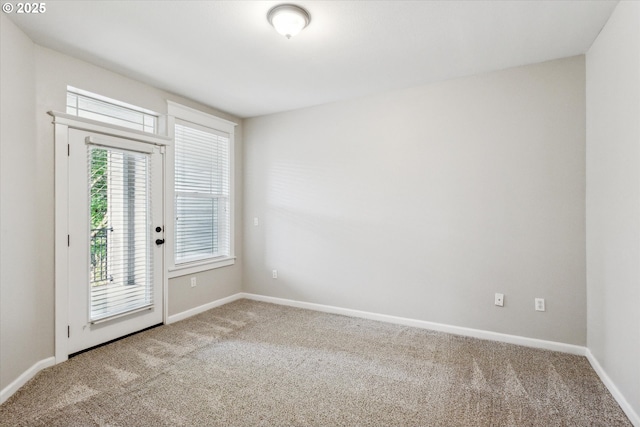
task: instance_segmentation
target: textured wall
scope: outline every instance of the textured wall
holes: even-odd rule
[[[587,231],[588,347],[612,380],[635,410],[640,415],[640,2],[621,2],[586,56],[587,126],[587,199],[586,207]]]
[[[36,112],[35,101],[35,72],[34,45],[3,13],[0,17],[0,58],[1,123],[0,130],[0,362],[0,391],[35,363],[53,354],[53,340],[51,324],[53,317],[51,279],[41,267],[52,263],[40,258],[42,224],[39,215],[44,206],[38,196],[43,177],[39,170],[36,130],[33,124]]]
[[[580,56],[289,112],[245,120],[245,262],[244,289],[249,292],[581,345],[586,343],[585,238],[585,122],[584,57]],[[534,297],[546,298],[547,312],[534,312]],[[506,293],[505,308],[493,306],[493,293]],[[279,280],[271,279],[271,269],[279,269]],[[258,217],[261,224],[253,226],[253,218]]]

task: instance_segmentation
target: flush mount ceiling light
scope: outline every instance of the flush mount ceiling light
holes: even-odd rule
[[[289,39],[297,34],[309,24],[311,19],[309,13],[304,9],[298,6],[290,4],[282,4],[275,7],[268,11],[267,18],[270,24],[275,28],[277,32]]]

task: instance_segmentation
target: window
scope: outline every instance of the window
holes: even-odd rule
[[[229,136],[219,132],[176,121],[175,129],[175,264],[229,255]]]
[[[116,100],[68,86],[67,89],[67,101],[66,112],[73,115],[141,131],[149,133],[156,133],[157,129],[158,115],[150,111]]]
[[[180,271],[169,276],[186,274],[233,263],[233,235],[232,218],[233,194],[232,179],[233,133],[235,124],[177,104],[169,103],[169,113],[174,135],[173,160],[173,229],[174,242],[172,246],[173,258],[173,271]]]

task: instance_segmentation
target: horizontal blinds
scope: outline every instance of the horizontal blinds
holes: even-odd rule
[[[150,155],[94,146],[89,146],[89,184],[91,232],[90,237],[90,320],[93,321],[135,310],[153,304],[152,285],[152,266],[150,226],[151,222],[150,197]]]
[[[133,108],[129,108],[99,99],[71,91],[67,91],[67,99],[66,112],[73,115],[133,129],[151,133],[155,133],[157,125],[157,116],[140,111]]]
[[[175,222],[175,260],[176,264],[216,257],[229,255],[229,167],[229,159],[230,139],[228,134],[184,123],[176,123],[175,128]]]

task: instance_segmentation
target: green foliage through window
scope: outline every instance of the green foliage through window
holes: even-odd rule
[[[90,274],[92,286],[106,285],[109,279],[107,269],[108,218],[108,151],[104,149],[92,149],[90,159],[90,209],[91,231],[90,247],[91,275]]]

